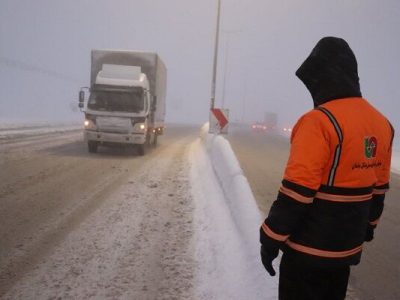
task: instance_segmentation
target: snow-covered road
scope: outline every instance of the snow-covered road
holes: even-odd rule
[[[40,139],[17,140],[17,145],[23,143],[25,147],[18,147],[10,141],[2,145],[1,202],[0,290],[0,298],[9,299],[108,299],[189,299],[193,297],[194,274],[196,267],[192,242],[193,230],[193,202],[191,197],[188,176],[188,147],[196,136],[193,129],[171,128],[171,136],[165,139],[160,147],[151,151],[144,157],[138,157],[129,152],[113,149],[104,151],[96,156],[89,156],[81,139],[81,133],[64,133],[62,141],[51,135],[43,135]]]
[[[1,140],[0,209],[0,298],[9,299],[238,299],[276,299],[277,278],[267,277],[259,261],[257,234],[260,215],[250,191],[242,195],[251,200],[248,204],[235,203],[235,199],[228,199],[212,166],[213,162],[204,140],[199,138],[199,128],[170,126],[159,147],[140,157],[127,150],[101,148],[99,154],[89,155],[81,139],[81,131],[39,128],[36,133],[9,129]],[[250,221],[240,220],[233,210],[241,208],[240,216]]]

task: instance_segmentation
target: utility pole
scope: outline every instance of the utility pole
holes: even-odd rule
[[[212,110],[213,109],[215,105],[216,86],[217,70],[218,51],[219,37],[220,18],[221,0],[218,0],[217,20],[216,24],[215,45],[214,52],[213,73],[212,81],[211,100],[210,106]]]
[[[216,83],[217,73],[218,48],[219,44],[220,13],[221,9],[221,0],[217,0],[218,2],[217,18],[216,27],[215,39],[214,60],[213,70],[212,85],[210,106],[209,133],[225,134],[228,132],[229,116],[229,110],[225,109],[215,108]]]
[[[223,80],[223,86],[222,97],[222,101],[221,108],[224,108],[225,104],[225,98],[226,82],[227,70],[228,64],[229,46],[229,34],[227,34],[226,37],[225,55],[224,71]]]
[[[242,124],[244,123],[245,115],[246,104],[247,90],[247,76],[245,75],[247,75],[245,72],[244,84],[244,88],[242,100],[242,113],[241,120]]]

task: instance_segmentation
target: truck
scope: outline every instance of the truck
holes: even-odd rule
[[[84,140],[87,144],[89,153],[95,153],[100,145],[108,146],[113,145],[132,145],[136,147],[139,155],[144,155],[147,147],[156,145],[158,136],[163,134],[164,128],[166,101],[166,90],[167,70],[158,53],[120,50],[91,50],[91,64],[90,87],[82,88],[79,93],[79,106],[85,115],[84,128]],[[85,90],[89,90],[89,96],[85,95]]]

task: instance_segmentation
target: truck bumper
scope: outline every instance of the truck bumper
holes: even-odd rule
[[[95,141],[101,143],[106,143],[127,144],[144,144],[146,140],[146,137],[144,133],[134,133],[124,134],[116,133],[100,132],[85,130],[84,133],[84,138],[85,142],[91,141]]]

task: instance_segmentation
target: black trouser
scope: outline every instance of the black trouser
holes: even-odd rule
[[[345,299],[347,288],[350,270],[349,266],[334,268],[319,268],[307,266],[297,262],[292,258],[284,254],[281,261],[280,266],[279,291],[279,300],[341,300]]]

